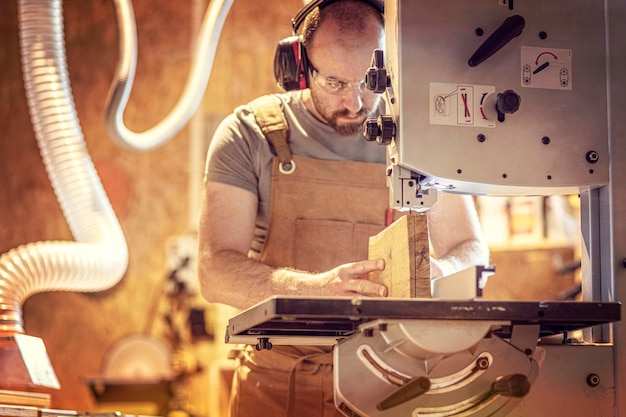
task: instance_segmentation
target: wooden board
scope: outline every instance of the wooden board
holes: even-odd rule
[[[413,298],[431,298],[430,271],[430,264],[427,215],[412,213],[401,217],[383,231],[369,239],[368,259],[384,259],[386,266],[383,271],[371,273],[369,278],[373,281],[382,283],[388,287],[388,297]]]
[[[47,393],[32,392],[8,390],[0,390],[0,405],[10,405],[23,406],[47,408],[51,407],[51,395]]]

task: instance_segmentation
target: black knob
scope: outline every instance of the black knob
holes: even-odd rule
[[[256,350],[258,351],[267,350],[271,350],[273,346],[272,344],[267,337],[260,337],[262,338],[257,338],[258,342],[255,346]]]
[[[392,117],[388,115],[383,115],[376,118],[368,118],[364,123],[364,136],[366,140],[371,141],[376,140],[379,144],[386,145],[390,144],[395,136],[396,129]]]
[[[380,49],[376,49],[373,53],[371,66],[367,71],[365,75],[365,83],[367,89],[376,93],[383,93],[390,84],[390,80],[384,65],[384,52]]]
[[[381,134],[381,130],[379,128],[378,123],[376,118],[368,118],[364,123],[364,136],[367,141],[375,141],[380,134]]]
[[[387,115],[382,115],[384,116],[380,116],[380,126],[382,131],[378,141],[381,144],[387,145],[391,143],[391,142],[395,136],[395,124],[393,121],[392,117]]]
[[[496,106],[498,112],[506,114],[511,114],[515,112],[519,109],[521,101],[521,97],[513,90],[507,90],[502,93],[498,95]]]

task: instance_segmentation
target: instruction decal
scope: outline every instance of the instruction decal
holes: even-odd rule
[[[533,47],[521,46],[521,87],[560,90],[572,90],[572,50],[568,49]]]
[[[60,389],[61,387],[50,361],[43,341],[39,338],[22,334],[15,334],[15,341],[24,362],[25,366],[33,384],[49,388]]]
[[[495,91],[495,86],[490,86],[430,82],[430,124],[478,127],[495,127],[495,120],[491,119],[486,109],[487,100]]]

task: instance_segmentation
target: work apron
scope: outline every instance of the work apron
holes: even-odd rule
[[[384,165],[360,162],[319,160],[295,156],[296,169],[290,174],[280,173],[277,157],[273,162],[268,233],[260,258],[261,262],[278,267],[289,267],[309,271],[326,271],[342,264],[368,259],[368,237],[380,232],[385,226],[388,203],[388,189],[386,185]],[[279,416],[294,417],[338,417],[343,415],[335,408],[333,396],[332,348],[321,346],[275,346],[270,350],[257,351],[249,345],[241,354],[233,382],[233,396],[231,400],[231,417]]]

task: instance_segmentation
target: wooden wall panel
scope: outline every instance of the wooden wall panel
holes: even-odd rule
[[[109,0],[67,0],[63,3],[68,62],[76,106],[88,147],[126,235],[130,251],[130,264],[124,279],[113,289],[95,294],[73,293],[44,293],[31,296],[24,305],[25,333],[43,338],[62,386],[60,391],[51,391],[53,408],[93,410],[94,401],[82,379],[86,376],[98,374],[105,351],[123,335],[135,332],[153,332],[151,323],[160,319],[154,316],[154,307],[163,304],[163,287],[167,273],[165,263],[165,240],[170,236],[189,232],[188,195],[189,167],[189,127],[159,149],[143,153],[123,149],[108,138],[103,123],[104,103],[117,59],[117,37],[113,3]],[[28,116],[20,69],[17,30],[17,1],[1,1],[0,6],[0,61],[3,67],[0,82],[0,191],[0,253],[33,241],[50,240],[73,240],[44,170]],[[300,6],[299,0],[234,1],[225,26],[209,86],[202,105],[202,112],[207,120],[217,120],[238,105],[263,93],[277,91],[272,78],[272,57],[277,40],[290,34],[289,20]],[[134,0],[139,40],[139,55],[136,80],[125,115],[126,125],[137,132],[151,127],[166,114],[178,99],[188,73],[193,12],[204,7],[192,1]],[[204,397],[211,395],[211,386],[199,388]],[[221,344],[223,334],[217,333],[216,341]],[[215,358],[201,358],[205,365]],[[206,409],[199,406],[199,414],[206,414]]]

